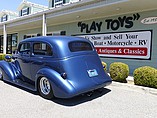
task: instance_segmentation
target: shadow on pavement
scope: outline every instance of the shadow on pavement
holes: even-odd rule
[[[95,90],[92,94],[91,96],[86,95],[88,94],[81,95],[71,98],[67,99],[55,98],[51,100],[51,101],[64,106],[75,106],[80,104],[83,103],[87,102],[100,97],[110,92],[111,92],[111,90],[106,88],[100,88],[102,89]],[[31,93],[35,95],[39,95],[38,92],[32,91],[17,85],[7,82],[5,82],[5,83],[18,88],[27,92]]]
[[[111,90],[106,88],[102,88],[100,93],[100,91],[94,91],[92,95],[93,96],[88,96],[85,94],[86,95],[81,95],[68,99],[62,99],[56,98],[52,100],[54,102],[61,105],[68,106],[75,106],[80,104],[83,103],[87,102],[100,97],[110,92]]]

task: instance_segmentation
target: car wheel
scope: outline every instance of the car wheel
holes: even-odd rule
[[[48,99],[52,99],[54,97],[53,92],[51,85],[49,81],[46,77],[42,77],[39,81],[38,86],[39,94],[44,98]]]
[[[0,80],[3,80],[3,73],[1,67],[0,70]]]

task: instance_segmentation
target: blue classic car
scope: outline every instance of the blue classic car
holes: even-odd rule
[[[6,55],[6,60],[11,58],[15,61],[10,62],[6,61],[0,61],[0,77],[3,81],[10,82],[16,85],[21,86],[30,90],[34,91],[38,91],[41,96],[47,99],[52,99],[53,97],[64,98],[69,98],[98,89],[110,84],[111,80],[109,76],[104,72],[103,67],[100,60],[98,55],[92,44],[89,40],[83,38],[63,36],[56,36],[52,37],[38,37],[26,39],[20,42],[18,47],[17,54],[12,57]]]

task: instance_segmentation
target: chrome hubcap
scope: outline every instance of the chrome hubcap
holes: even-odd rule
[[[46,77],[42,77],[40,81],[40,87],[41,91],[44,95],[48,95],[50,93],[51,89],[50,84],[47,78]]]

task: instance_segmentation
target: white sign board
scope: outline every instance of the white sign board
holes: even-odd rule
[[[82,35],[79,37],[83,37],[90,40],[94,45],[99,55],[99,56],[112,57],[130,58],[141,59],[150,59],[151,55],[151,48],[152,32],[150,31],[136,31],[132,32],[126,32],[118,33],[102,34],[98,34]]]
[[[150,24],[156,24],[157,22],[157,17],[147,17],[149,18],[145,18],[141,20],[141,23],[149,25]]]

